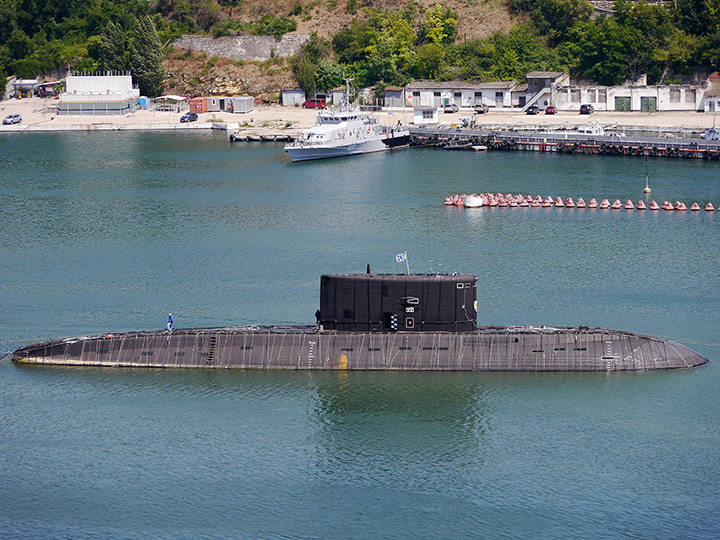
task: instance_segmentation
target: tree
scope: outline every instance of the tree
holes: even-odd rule
[[[123,71],[127,70],[128,65],[126,36],[122,28],[111,21],[105,27],[100,38],[100,44],[98,54],[98,59],[103,70]]]
[[[316,70],[315,66],[307,56],[301,56],[297,57],[293,65],[293,71],[298,84],[305,92],[309,96],[314,96],[316,92]]]
[[[318,62],[316,69],[316,88],[322,91],[327,91],[342,84],[343,80],[343,67],[336,63],[322,60]]]
[[[130,50],[130,65],[135,82],[138,84],[141,94],[153,97],[160,94],[165,74],[162,64],[163,56],[162,47],[151,19],[147,16],[143,16],[138,19],[133,41]]]
[[[436,4],[426,12],[421,32],[421,39],[424,43],[447,44],[453,43],[457,34],[458,17],[450,8],[446,8],[441,4]]]

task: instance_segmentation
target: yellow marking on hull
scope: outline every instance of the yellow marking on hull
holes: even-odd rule
[[[348,366],[348,359],[345,351],[343,350],[340,358],[339,363],[338,369],[343,370],[347,370]]]

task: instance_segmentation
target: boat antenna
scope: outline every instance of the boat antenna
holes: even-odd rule
[[[349,108],[351,105],[351,88],[350,83],[354,81],[354,78],[347,77],[343,73],[343,78],[346,84],[345,97],[344,95],[345,105]]]
[[[645,162],[646,174],[646,185],[643,191],[644,191],[645,194],[650,194],[651,192],[651,188],[649,187],[648,166],[648,162],[647,155],[645,155],[644,158]]]

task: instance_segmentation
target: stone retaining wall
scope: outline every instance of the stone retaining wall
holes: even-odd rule
[[[273,36],[244,36],[222,37],[184,35],[173,43],[175,48],[203,52],[211,56],[224,57],[236,60],[247,60],[264,61],[274,56],[281,57],[287,57],[295,55],[302,44],[309,39],[309,34],[292,33],[283,35],[279,41]]]

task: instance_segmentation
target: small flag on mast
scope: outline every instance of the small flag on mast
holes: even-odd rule
[[[404,253],[397,254],[396,257],[396,262],[400,263],[405,262],[406,264],[407,272],[408,276],[410,272],[409,269],[409,264],[407,256],[407,252],[402,252]]]

